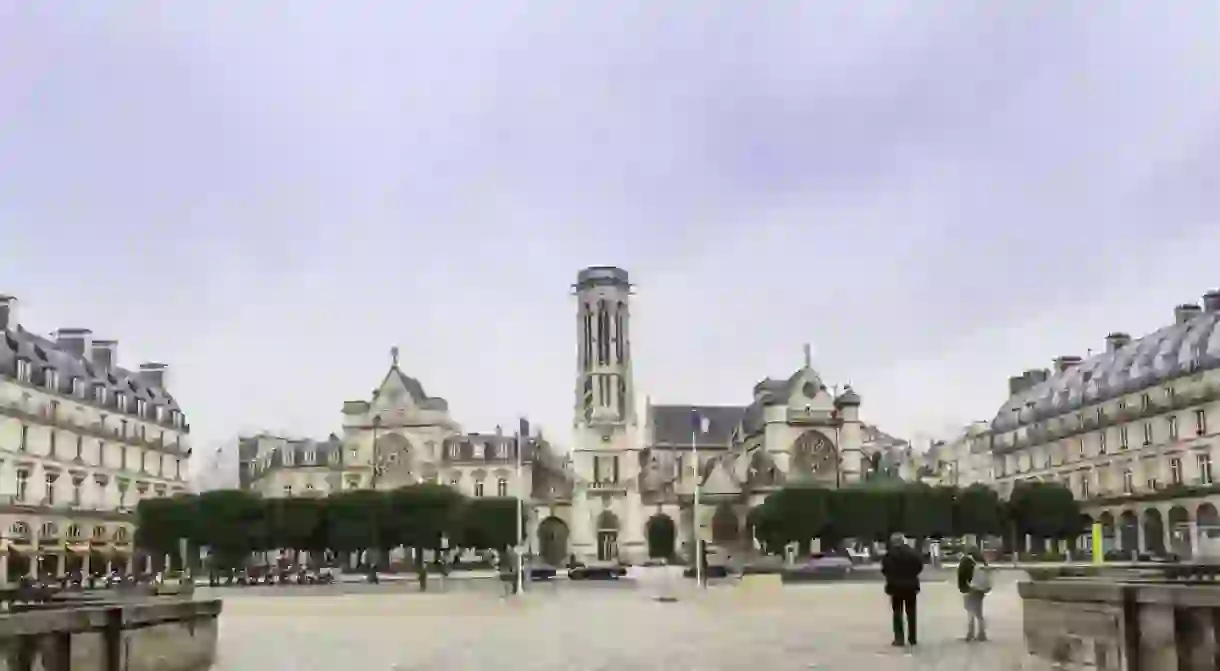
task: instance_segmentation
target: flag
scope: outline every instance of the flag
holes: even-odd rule
[[[698,409],[692,407],[691,414],[691,430],[693,433],[706,434],[710,429],[710,419],[700,413]]]

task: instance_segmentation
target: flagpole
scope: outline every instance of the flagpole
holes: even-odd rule
[[[703,562],[703,556],[704,550],[702,542],[699,518],[700,495],[699,495],[701,472],[697,446],[699,425],[702,420],[697,410],[692,408],[691,417],[691,443],[694,465],[694,483],[693,512],[692,516],[695,541],[695,575],[698,587],[704,587]]]
[[[522,455],[523,437],[518,430],[516,441],[516,453],[515,476],[517,484],[516,538],[517,570],[517,594],[523,593],[524,586],[523,519],[524,514],[523,503]]]

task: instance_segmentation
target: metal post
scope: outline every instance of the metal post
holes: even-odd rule
[[[520,595],[524,589],[524,529],[523,519],[524,513],[524,489],[522,475],[522,450],[524,437],[518,430],[515,441],[515,468],[517,503],[516,518],[517,591]]]
[[[695,574],[697,585],[705,588],[705,577],[703,573],[704,554],[706,550],[703,546],[699,517],[700,499],[699,495],[701,472],[697,446],[698,442],[698,430],[702,419],[696,409],[692,409],[691,416],[691,443],[694,465],[694,484],[692,516],[695,554]]]

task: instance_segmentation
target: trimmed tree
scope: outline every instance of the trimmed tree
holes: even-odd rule
[[[267,548],[266,516],[263,501],[253,494],[240,490],[215,490],[201,493],[194,500],[195,506],[193,530],[194,539],[198,546],[207,548],[214,567],[221,568],[238,568],[244,565],[251,553]]]
[[[1002,534],[1004,527],[1001,502],[996,491],[982,484],[973,484],[959,492],[955,500],[954,513],[954,525],[957,535],[988,536],[998,536]]]

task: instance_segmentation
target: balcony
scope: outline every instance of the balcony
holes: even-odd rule
[[[789,408],[786,413],[786,422],[790,424],[805,425],[830,425],[838,422],[833,410],[827,410],[807,408]]]
[[[626,491],[627,486],[625,481],[616,481],[605,477],[604,479],[596,481],[590,481],[586,484],[588,489],[594,491],[610,493],[622,493]]]

